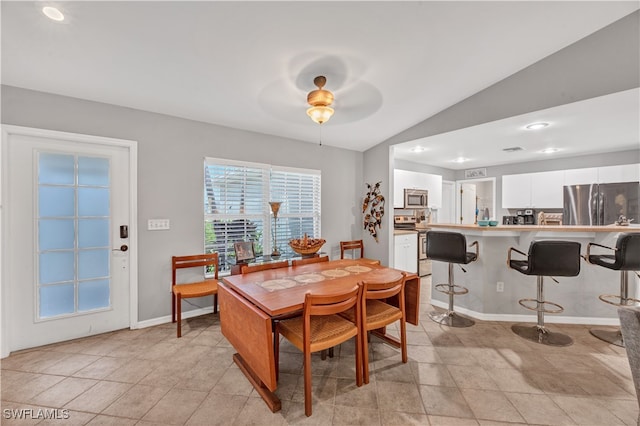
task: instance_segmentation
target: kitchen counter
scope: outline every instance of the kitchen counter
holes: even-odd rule
[[[593,232],[600,233],[623,232],[640,232],[640,226],[618,226],[614,225],[600,226],[566,225],[509,225],[487,226],[481,226],[473,224],[437,224],[433,223],[428,226],[434,229],[439,229],[446,228],[460,231],[464,230],[469,231],[504,232],[539,232],[543,231],[548,232]]]
[[[400,235],[415,234],[419,231],[415,230],[403,229],[394,229],[394,236],[396,235]]]
[[[523,275],[509,268],[506,263],[508,250],[511,246],[527,254],[531,242],[535,240],[560,240],[575,241],[581,243],[581,254],[586,254],[587,246],[590,242],[614,247],[619,234],[626,232],[640,232],[640,226],[576,226],[552,225],[536,226],[514,225],[499,225],[495,227],[481,227],[477,225],[445,224],[430,224],[432,230],[459,232],[465,235],[468,245],[477,240],[479,244],[478,260],[464,266],[468,273],[464,273],[460,268],[455,268],[455,283],[469,288],[469,293],[455,298],[456,310],[478,319],[500,321],[536,321],[536,315],[518,305],[518,299],[536,297],[536,277]],[[619,272],[588,263],[581,259],[581,273],[576,277],[557,277],[559,285],[549,278],[545,278],[545,299],[564,306],[565,310],[562,314],[544,316],[546,322],[555,322],[581,324],[616,325],[618,321],[616,308],[597,299],[600,294],[619,294]],[[433,261],[432,304],[442,308],[447,307],[447,296],[434,290],[435,285],[447,282],[448,267],[445,262]],[[629,273],[629,296],[640,298],[640,281],[635,274]],[[610,251],[595,247],[592,252],[596,254],[606,253]],[[525,259],[521,255],[514,253],[513,259]],[[503,283],[504,291],[498,291],[499,283]]]

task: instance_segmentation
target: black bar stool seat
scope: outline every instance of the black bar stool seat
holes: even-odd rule
[[[454,296],[468,293],[468,289],[455,284],[453,270],[454,264],[468,264],[478,259],[478,241],[473,242],[471,246],[476,246],[476,252],[467,252],[467,245],[465,236],[459,233],[442,231],[428,231],[426,241],[427,246],[426,251],[427,257],[433,260],[447,262],[448,264],[448,282],[443,284],[437,284],[434,288],[438,291],[448,295],[449,301],[448,310],[443,313],[435,311],[428,314],[432,320],[441,324],[453,327],[467,327],[475,324],[474,320],[461,316],[454,311]],[[466,270],[460,266],[464,273]]]
[[[618,295],[606,294],[600,295],[599,299],[604,302],[616,306],[632,306],[640,304],[640,300],[629,297],[628,290],[628,271],[640,271],[640,234],[634,233],[621,233],[617,239],[615,248],[593,243],[588,243],[586,258],[589,263],[613,270],[620,271],[620,289]],[[624,348],[624,341],[620,330],[613,331],[609,330],[591,329],[590,333],[599,339]],[[604,254],[591,254],[592,247],[599,247],[612,251],[613,253],[608,252]]]
[[[544,285],[543,276],[549,276],[555,281],[554,276],[565,276],[570,277],[579,275],[580,269],[580,243],[565,241],[535,241],[531,243],[527,254],[512,247],[508,252],[507,264],[511,268],[523,274],[537,276],[537,295],[535,299],[530,298],[518,300],[519,304],[525,308],[537,312],[537,324],[533,327],[525,325],[512,325],[512,331],[523,338],[539,343],[554,346],[567,346],[572,344],[573,340],[569,336],[548,330],[544,323],[544,313],[561,313],[564,309],[560,304],[544,300]],[[528,258],[525,260],[510,259],[514,251]]]

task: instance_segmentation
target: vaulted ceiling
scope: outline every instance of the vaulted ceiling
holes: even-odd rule
[[[66,20],[55,23],[40,12],[45,2],[2,1],[2,84],[108,103],[315,143],[322,137],[323,144],[360,151],[365,150],[640,8],[637,1],[499,2],[390,2],[213,2],[55,2]],[[335,115],[321,128],[306,116],[306,94],[314,89],[313,78],[318,75],[327,76],[326,88],[335,94]]]

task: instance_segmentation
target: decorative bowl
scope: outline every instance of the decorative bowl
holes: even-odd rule
[[[478,220],[477,222],[478,226],[489,226],[490,221],[488,220]]]
[[[489,226],[492,226],[493,227],[498,225],[498,221],[494,220],[490,220],[492,221],[489,221]]]
[[[308,255],[315,254],[324,245],[326,241],[321,238],[308,238],[306,234],[303,238],[289,240],[289,245],[293,251],[303,256]]]

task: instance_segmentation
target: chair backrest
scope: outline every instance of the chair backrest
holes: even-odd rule
[[[389,277],[389,279],[384,281],[363,281],[362,283],[363,299],[385,299],[399,294],[400,303],[404,305],[404,288],[406,277],[406,272],[402,272]]]
[[[340,244],[341,255],[341,259],[344,259],[344,255],[345,251],[350,250],[352,251],[352,256],[353,254],[353,250],[355,250],[359,249],[360,251],[360,258],[364,258],[364,251],[363,240],[354,240],[350,241],[341,241]]]
[[[577,242],[565,241],[533,241],[530,245],[528,255],[528,264],[527,275],[552,276],[577,276],[580,271],[580,254],[581,244]]]
[[[615,269],[636,271],[640,270],[640,233],[624,233],[619,235],[616,243],[615,262]]]
[[[467,250],[466,237],[461,233],[442,231],[429,231],[426,235],[426,242],[427,246],[426,253],[427,257],[433,260],[454,263],[467,263]]]
[[[359,311],[359,300],[361,296],[362,286],[358,284],[345,291],[339,293],[324,295],[309,293],[305,293],[304,312],[305,322],[311,316],[324,316],[331,315],[346,311],[355,306]]]
[[[293,259],[292,262],[292,266],[297,266],[316,263],[325,262],[329,261],[329,257],[327,256],[321,256],[317,257],[313,257],[298,259]]]
[[[214,278],[218,280],[218,270],[219,266],[218,261],[218,253],[216,253],[182,256],[172,256],[172,285],[177,285],[177,269],[211,266],[214,270]]]
[[[261,264],[251,265],[244,265],[241,270],[242,274],[245,274],[260,271],[281,268],[287,267],[290,265],[286,259],[281,261],[273,262]]]
[[[620,319],[621,331],[628,359],[632,374],[632,378],[634,383],[639,405],[640,405],[640,307],[619,307],[618,314]],[[640,425],[640,413],[638,419],[638,425]]]

